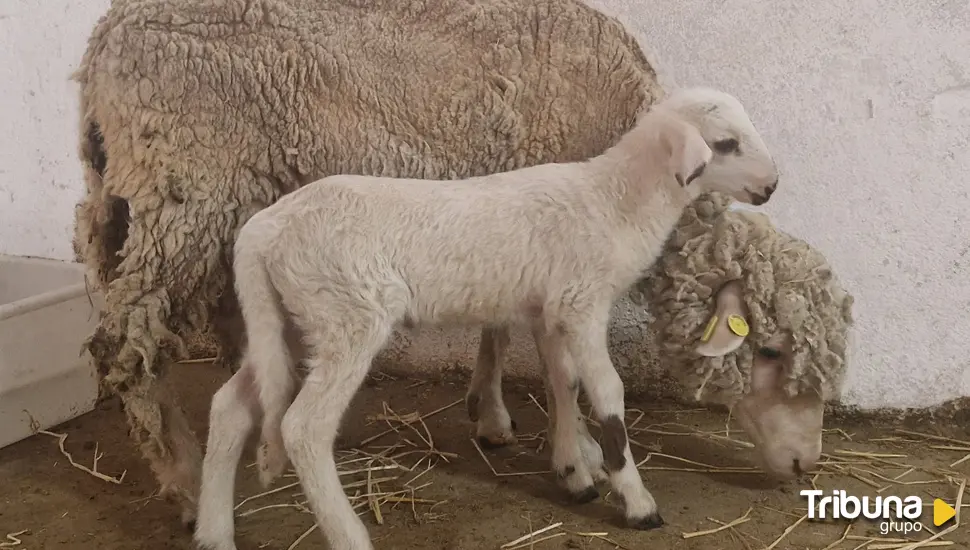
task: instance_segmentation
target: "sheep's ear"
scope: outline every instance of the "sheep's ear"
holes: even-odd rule
[[[671,124],[668,130],[669,141],[671,146],[672,164],[674,175],[680,185],[684,187],[688,186],[693,180],[702,175],[707,165],[713,157],[713,153],[695,126],[682,121],[677,121],[677,124]]]
[[[749,327],[747,321],[747,312],[743,299],[743,290],[740,281],[731,281],[723,286],[716,295],[716,310],[710,319],[699,344],[695,349],[701,356],[714,357],[723,356],[736,350],[741,346],[749,332]]]

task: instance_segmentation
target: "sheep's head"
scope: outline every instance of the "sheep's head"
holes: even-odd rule
[[[776,165],[763,139],[750,120],[743,106],[734,96],[717,90],[696,87],[677,90],[656,106],[662,109],[670,109],[696,129],[713,154],[698,172],[687,172],[677,179],[690,193],[693,200],[707,192],[721,192],[745,203],[759,205],[766,203],[777,187],[779,177]]]
[[[669,370],[697,402],[729,406],[750,437],[766,471],[783,478],[797,474],[793,460],[799,459],[799,470],[809,470],[817,456],[824,402],[838,399],[848,366],[847,357],[854,298],[843,288],[823,255],[807,243],[776,229],[767,216],[756,212],[730,210],[731,197],[713,192],[695,201],[685,212],[651,272],[636,287],[631,297],[651,312],[650,331],[655,335],[664,358],[673,367]]]
[[[773,336],[757,349],[752,360],[749,390],[735,405],[733,411],[740,424],[754,444],[762,468],[771,475],[783,479],[791,479],[814,468],[821,454],[824,402],[818,394],[806,392],[792,396],[784,389],[785,371],[790,368],[793,353],[791,336],[783,332]],[[715,313],[696,351],[702,356],[717,357],[732,352],[743,344],[750,331],[745,320],[749,317],[743,300],[741,283],[732,280],[717,292]]]
[[[740,424],[754,444],[762,469],[779,479],[791,479],[813,469],[821,455],[824,408],[824,402],[817,394],[805,393],[790,397],[783,389],[783,374],[791,358],[791,339],[786,334],[773,340],[770,345],[759,348],[752,363],[751,386],[748,393],[735,405],[734,412]]]

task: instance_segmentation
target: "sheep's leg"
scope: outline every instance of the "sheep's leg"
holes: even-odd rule
[[[259,414],[258,394],[252,370],[244,365],[213,396],[209,418],[209,428],[206,452],[203,462],[197,526],[194,537],[201,550],[235,550],[234,537],[234,484],[237,470],[246,441],[253,429]]]
[[[466,405],[470,419],[476,423],[476,435],[481,446],[485,448],[494,448],[517,443],[514,433],[516,426],[508,412],[502,396],[501,382],[506,350],[510,341],[509,326],[493,326],[485,326],[482,331],[479,351],[476,364],[466,396]]]
[[[181,523],[191,530],[195,528],[197,497],[202,459],[201,447],[173,393],[159,380],[143,376],[130,379],[131,383],[123,388],[111,388],[121,398],[129,426],[129,434],[147,460],[159,486],[158,495],[181,506]]]
[[[566,346],[569,354],[578,366],[579,380],[569,380],[570,385],[582,381],[602,428],[602,447],[605,467],[609,473],[610,484],[624,502],[626,522],[632,527],[639,529],[654,529],[664,524],[654,498],[644,485],[637,469],[628,440],[624,419],[625,413],[623,384],[612,363],[606,345],[607,340],[604,331],[607,324],[602,318],[600,325],[584,323],[564,331]]]
[[[224,271],[229,277],[224,291],[218,302],[211,318],[213,331],[218,340],[219,348],[218,362],[221,366],[229,368],[230,372],[236,372],[240,365],[240,361],[245,344],[245,326],[233,286],[232,281],[232,267],[229,263],[223,267]]]
[[[334,442],[344,414],[356,392],[364,380],[374,357],[391,336],[393,325],[376,316],[370,319],[358,312],[321,323],[318,319],[300,325],[322,327],[321,332],[309,333],[310,352],[307,364],[310,371],[296,397],[283,417],[282,436],[288,454],[316,519],[331,548],[345,550],[374,550],[368,532],[345,495],[337,470],[333,452]]]
[[[552,444],[552,468],[561,484],[567,489],[574,500],[580,503],[592,501],[599,496],[592,473],[583,452],[580,423],[584,423],[578,404],[579,380],[575,372],[575,364],[570,361],[565,351],[560,330],[547,330],[541,326],[535,326],[533,332],[544,376],[549,420],[549,434]]]

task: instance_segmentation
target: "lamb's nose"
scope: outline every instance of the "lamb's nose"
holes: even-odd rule
[[[776,178],[776,179],[767,190],[765,194],[766,198],[771,196],[776,190],[778,185],[778,178]]]
[[[800,463],[798,459],[793,459],[793,470],[796,475],[796,476],[800,476],[804,473],[801,467]]]

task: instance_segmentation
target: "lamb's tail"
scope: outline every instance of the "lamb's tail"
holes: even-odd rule
[[[269,235],[252,220],[240,232],[234,248],[234,276],[237,295],[246,328],[247,348],[243,361],[243,368],[252,368],[260,406],[263,414],[260,443],[257,459],[260,481],[265,486],[270,485],[285,469],[288,461],[282,437],[281,425],[283,417],[292,400],[295,383],[293,361],[285,336],[285,311],[266,268],[265,252]]]

